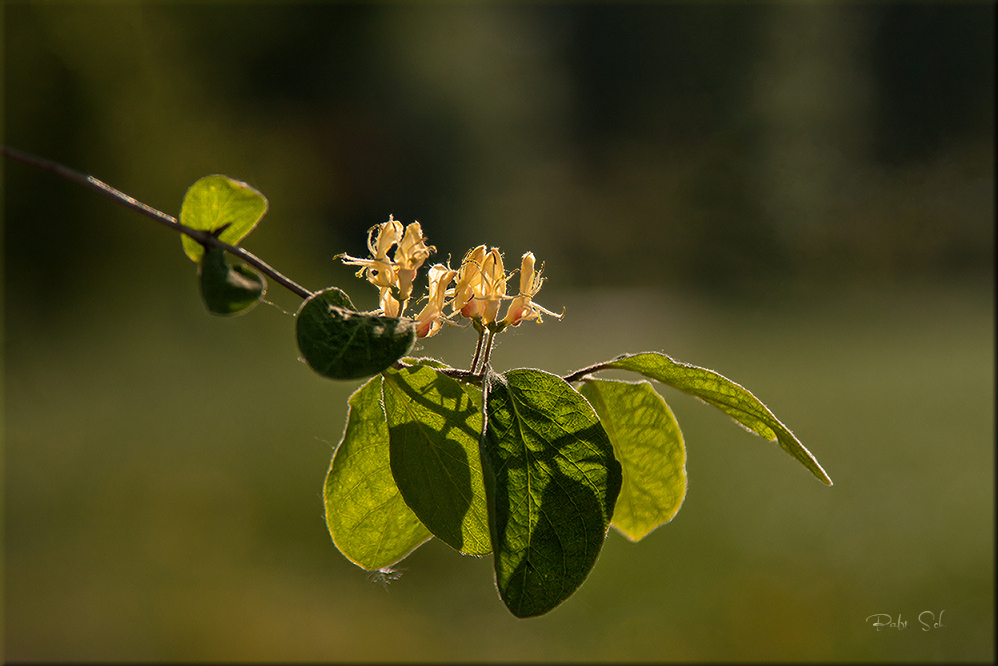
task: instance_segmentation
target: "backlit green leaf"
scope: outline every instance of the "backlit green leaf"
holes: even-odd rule
[[[379,373],[392,365],[409,351],[415,340],[415,329],[411,320],[359,313],[349,307],[350,301],[342,291],[334,287],[314,294],[303,303],[296,316],[296,333],[299,349],[309,366],[321,375],[334,379],[359,379]]]
[[[432,536],[405,503],[396,485],[390,468],[389,433],[381,400],[382,376],[372,378],[351,396],[344,435],[334,454],[324,487],[324,499],[327,525],[334,544],[349,559],[367,570],[382,569],[399,561]]]
[[[607,435],[589,403],[577,391],[559,377],[534,369],[517,369],[501,375],[489,375],[487,401],[488,426],[484,440],[486,481],[492,520],[496,578],[500,595],[514,616],[525,617],[545,614],[570,596],[586,579],[601,550],[621,484],[621,470]]]
[[[482,555],[492,551],[479,450],[479,440],[482,428],[481,389],[457,382],[424,361],[413,366],[387,370],[384,374],[383,396],[390,437],[391,467],[397,484],[407,504],[433,534],[459,551],[474,555]]]
[[[248,265],[242,264],[229,265],[225,251],[217,247],[211,247],[204,253],[199,270],[199,280],[202,297],[207,308],[211,313],[221,315],[232,315],[246,312],[262,300],[266,292],[266,281],[264,277]]]
[[[612,525],[631,541],[638,541],[659,526],[670,521],[679,510],[686,493],[686,453],[681,431],[672,412],[661,396],[656,393],[648,382],[631,383],[618,381],[589,379],[578,390],[592,405],[609,437],[622,468],[622,486],[614,509]]]
[[[231,245],[237,245],[256,225],[267,211],[268,202],[262,194],[247,184],[221,175],[211,175],[200,179],[188,189],[182,203],[179,218],[181,224],[201,231],[214,232],[225,227],[216,237]],[[183,234],[182,239],[184,251],[194,262],[200,262],[204,249],[201,244]]]
[[[820,480],[831,486],[831,480],[814,457],[765,405],[746,389],[713,371],[676,361],[665,354],[654,352],[645,352],[631,355],[623,355],[608,362],[599,364],[598,369],[619,369],[637,372],[696,397],[728,414],[744,427],[770,441],[777,441],[786,452],[806,467]]]

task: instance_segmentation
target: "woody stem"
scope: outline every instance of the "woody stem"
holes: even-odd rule
[[[174,230],[191,238],[206,247],[218,247],[253,266],[276,282],[301,298],[306,299],[312,296],[312,292],[298,284],[243,248],[225,243],[208,231],[194,229],[180,223],[176,218],[143,203],[92,176],[88,176],[57,163],[4,145],[1,153],[6,157],[49,172],[94,190],[108,197],[120,205],[146,216]]]

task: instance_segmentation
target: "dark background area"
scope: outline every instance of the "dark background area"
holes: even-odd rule
[[[359,254],[366,228],[388,216],[421,220],[445,256],[480,242],[508,245],[516,256],[528,247],[558,265],[562,282],[582,286],[640,283],[728,292],[759,280],[906,280],[913,276],[978,274],[992,267],[993,5],[884,5],[825,8],[743,5],[440,7],[416,8],[365,5],[61,7],[13,5],[6,20],[6,141],[97,176],[172,214],[185,187],[207,172],[224,170],[267,193],[286,245],[316,264],[345,249]],[[131,241],[100,227],[98,212],[75,205],[77,219],[66,219],[61,207],[90,195],[17,166],[6,173],[7,282],[16,292],[35,293],[76,282],[69,278],[95,259],[111,269]],[[653,262],[635,257],[637,246],[655,250]]]
[[[4,143],[95,176],[174,216],[187,187],[203,175],[219,172],[248,182],[269,197],[270,211],[244,245],[308,288],[341,285],[362,306],[374,307],[375,293],[331,258],[342,252],[363,256],[367,228],[388,218],[420,221],[443,262],[482,242],[503,248],[509,268],[528,249],[547,265],[540,302],[567,319],[518,329],[496,349],[495,363],[566,372],[620,353],[654,349],[715,369],[753,390],[809,446],[837,484],[826,490],[773,446],[750,437],[700,404],[665,392],[687,437],[690,493],[677,519],[634,546],[612,533],[593,575],[574,597],[550,615],[523,623],[507,615],[490,582],[490,562],[461,557],[433,541],[403,563],[407,573],[384,594],[330,544],[321,518],[321,484],[354,384],[328,383],[297,362],[290,316],[299,303],[272,285],[269,305],[230,322],[205,315],[195,289],[195,270],[171,233],[77,185],[4,160],[5,646],[9,659],[283,659],[993,660],[994,152],[994,4],[929,4],[394,5],[340,4],[12,4],[3,7]],[[473,334],[450,330],[425,344],[425,352],[461,366],[472,353]],[[909,631],[876,633],[864,620],[879,612],[905,615]],[[921,632],[918,613],[946,609],[947,630]]]

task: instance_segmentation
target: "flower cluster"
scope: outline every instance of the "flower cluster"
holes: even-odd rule
[[[433,246],[427,245],[419,223],[413,222],[403,229],[403,225],[391,216],[388,221],[371,228],[368,233],[368,247],[372,259],[359,259],[345,254],[336,256],[348,265],[361,266],[356,276],[363,277],[380,289],[379,309],[387,316],[399,317],[406,308],[411,295],[414,277],[418,269],[435,250]],[[396,247],[391,260],[387,256],[392,247]]]
[[[533,301],[544,280],[541,276],[543,265],[535,269],[535,256],[528,251],[521,257],[519,292],[514,296],[506,295],[507,281],[512,275],[505,272],[502,256],[497,247],[487,251],[485,244],[467,251],[458,270],[438,263],[429,268],[429,287],[425,305],[415,318],[417,336],[432,337],[446,324],[457,318],[464,317],[494,332],[532,320],[540,322],[542,313],[561,319],[562,315],[549,311]],[[416,272],[435,249],[428,245],[418,222],[414,222],[403,229],[402,224],[390,217],[388,221],[369,229],[368,247],[372,258],[361,259],[345,255],[338,255],[348,265],[361,266],[356,276],[363,277],[380,289],[380,312],[387,316],[396,317],[402,316],[408,305]],[[499,320],[499,310],[503,301],[509,301],[504,317]]]

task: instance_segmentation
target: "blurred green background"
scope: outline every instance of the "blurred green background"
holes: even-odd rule
[[[32,4],[4,3],[4,142],[96,176],[151,205],[176,215],[184,190],[203,174],[220,173],[246,180],[270,198],[270,213],[244,245],[311,289],[339,284],[362,306],[374,306],[374,292],[331,259],[337,252],[364,253],[365,229],[389,217],[420,221],[444,260],[479,242],[502,246],[510,265],[528,248],[548,265],[540,303],[568,316],[505,334],[492,359],[498,369],[534,365],[560,374],[623,352],[657,350],[717,370],[751,389],[802,439],[837,483],[826,489],[785,454],[700,403],[664,389],[688,440],[689,493],[678,518],[636,545],[611,532],[593,574],[573,597],[547,616],[523,621],[508,614],[494,590],[490,559],[466,558],[433,541],[403,562],[404,576],[383,590],[330,544],[322,517],[321,486],[355,384],[324,381],[295,359],[292,296],[272,286],[272,302],[235,321],[207,316],[197,296],[195,270],[171,233],[77,185],[10,161],[4,162],[4,651],[11,660],[677,660],[992,661],[994,657],[994,5],[578,5],[152,4]],[[451,329],[423,344],[423,351],[459,366],[470,360],[475,334]],[[909,629],[875,631],[868,616],[899,615]],[[923,632],[918,616],[927,610],[946,626]]]

